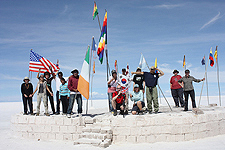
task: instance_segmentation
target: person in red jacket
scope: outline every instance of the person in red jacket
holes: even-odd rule
[[[74,102],[75,98],[77,100],[78,108],[78,114],[80,115],[82,112],[82,97],[80,93],[77,89],[79,77],[79,71],[76,69],[74,69],[74,70],[70,72],[73,74],[69,79],[68,84],[68,88],[70,91],[70,95],[69,104],[67,112],[67,117],[70,118],[71,118],[72,109],[73,109]]]
[[[174,70],[173,73],[175,75],[171,77],[170,82],[171,93],[175,103],[175,107],[179,107],[179,101],[180,101],[181,108],[182,107],[184,107],[183,94],[183,89],[179,83],[178,84],[178,80],[182,78],[179,74],[178,76],[179,71],[178,70]],[[178,99],[179,97],[179,100]]]

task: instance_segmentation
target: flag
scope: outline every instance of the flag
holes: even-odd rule
[[[98,58],[96,57],[95,56],[96,48],[97,46],[95,42],[94,38],[93,36],[92,46],[93,58],[94,59]]]
[[[117,61],[116,59],[115,62],[115,69],[117,73],[118,69],[116,68],[118,68]]]
[[[214,63],[214,61],[212,52],[212,48],[211,46],[209,57],[210,62],[210,66],[213,67]]]
[[[183,65],[183,67],[186,65],[185,56],[184,54]]]
[[[157,68],[157,56],[155,59],[155,63],[154,67]],[[155,73],[158,73],[157,69],[156,71],[155,69]]]
[[[140,63],[139,61],[139,66],[142,70],[147,67],[147,64],[145,59],[143,55],[144,54],[141,54]]]
[[[205,56],[204,56],[201,62],[203,66],[204,64],[205,66]]]
[[[47,72],[45,71],[51,72],[49,67],[51,66],[52,67],[52,71],[55,72],[59,70],[59,67],[47,59],[38,54],[31,50],[30,53],[29,71],[34,72],[39,72],[39,68],[41,68],[40,72],[42,73]]]
[[[217,63],[217,56],[218,58],[217,49],[218,46],[216,46],[216,50],[215,51],[214,56],[216,60]]]
[[[88,100],[89,98],[89,80],[90,76],[89,63],[90,59],[89,58],[90,50],[90,46],[88,46],[88,49],[83,63],[81,71],[78,82],[78,88],[77,88],[80,93]]]
[[[93,16],[92,14],[93,18],[93,21],[98,14],[98,11],[97,6],[95,0],[94,3]]]
[[[126,76],[130,77],[129,72],[129,64],[127,62],[126,74]]]
[[[93,73],[95,73],[95,61],[93,61]]]
[[[97,54],[99,56],[99,60],[101,63],[101,65],[103,61],[104,49],[107,44],[107,13],[106,11],[105,15],[102,29],[101,34],[99,41],[98,49]]]

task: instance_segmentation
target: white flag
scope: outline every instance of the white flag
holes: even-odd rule
[[[147,66],[147,64],[145,59],[142,53],[141,54],[141,58],[140,59],[139,66],[142,70],[146,68]]]

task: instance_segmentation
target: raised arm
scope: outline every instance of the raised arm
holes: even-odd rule
[[[39,76],[41,68],[39,68],[39,71],[37,75],[37,79],[39,79]]]
[[[163,76],[164,74],[165,73],[161,70],[157,68],[155,69],[157,70],[161,73],[159,73],[159,77]]]
[[[134,74],[140,75],[143,75],[145,73],[143,72],[131,72],[132,76]]]

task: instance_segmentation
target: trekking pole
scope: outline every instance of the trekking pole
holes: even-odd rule
[[[167,100],[162,90],[158,84],[158,87],[160,90],[168,105],[171,111],[172,111],[172,109]]]

